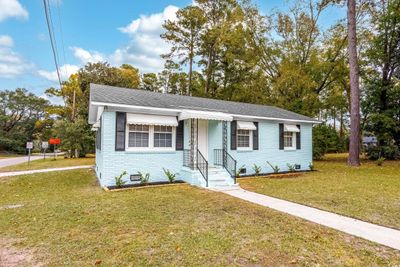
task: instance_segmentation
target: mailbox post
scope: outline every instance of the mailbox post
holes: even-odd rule
[[[60,138],[50,138],[49,143],[52,145],[54,145],[54,159],[56,159],[56,152],[57,144],[58,146],[61,142]]]

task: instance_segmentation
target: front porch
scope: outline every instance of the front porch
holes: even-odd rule
[[[227,122],[232,120],[231,118],[221,117],[215,119],[215,117],[206,119],[204,113],[201,117],[197,113],[195,118],[189,118],[184,120],[187,139],[183,151],[183,171],[186,175],[191,177],[191,183],[204,187],[227,186],[231,186],[236,184],[236,172],[237,162],[228,152],[228,145]]]

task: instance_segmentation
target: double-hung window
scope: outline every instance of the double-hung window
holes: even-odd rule
[[[240,149],[251,149],[251,143],[252,131],[250,130],[238,129],[237,132],[237,148]]]
[[[284,132],[284,148],[289,148],[289,149],[294,147],[294,133],[292,132]]]
[[[172,126],[154,126],[154,147],[159,147],[168,148],[172,147],[172,132],[173,134]]]
[[[140,147],[142,148],[149,147],[149,131],[150,127],[147,125],[129,125],[129,139],[128,146],[131,147]]]
[[[133,124],[129,124],[127,128],[128,133],[127,136],[127,143],[128,145],[127,150],[136,151],[171,151],[175,150],[175,137],[176,127],[170,126],[146,125]]]

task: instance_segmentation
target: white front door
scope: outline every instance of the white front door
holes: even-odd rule
[[[198,120],[198,148],[207,161],[208,161],[208,121],[206,120]]]

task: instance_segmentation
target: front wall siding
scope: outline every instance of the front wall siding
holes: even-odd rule
[[[268,160],[273,166],[278,165],[281,171],[287,171],[288,167],[287,164],[301,164],[301,170],[309,170],[309,165],[312,161],[312,128],[311,124],[301,124],[301,149],[299,150],[289,151],[279,150],[279,122],[259,122],[259,150],[242,151],[234,150],[230,150],[230,138],[228,138],[228,146],[229,152],[237,161],[237,169],[243,166],[246,168],[246,174],[254,174],[253,165],[255,164],[262,167],[262,173],[269,173],[273,172],[272,168],[267,164]],[[228,132],[230,134],[230,123],[228,123]]]
[[[103,129],[102,156],[103,160],[101,184],[104,186],[108,186],[115,185],[115,177],[119,175],[126,170],[128,174],[124,178],[127,184],[132,183],[129,179],[129,174],[135,174],[139,171],[145,173],[150,173],[150,182],[161,181],[168,181],[163,171],[163,168],[169,169],[175,173],[179,173],[182,166],[182,151],[153,153],[115,151],[115,112],[109,112],[105,111],[102,118],[104,125]]]
[[[135,174],[139,171],[146,173],[150,173],[150,182],[159,181],[168,181],[163,172],[163,168],[169,169],[178,174],[177,178],[183,179],[186,177],[181,177],[185,173],[180,173],[182,168],[183,155],[182,151],[155,153],[145,153],[135,152],[115,151],[115,112],[110,112],[104,111],[102,119],[102,150],[97,152],[96,158],[97,172],[98,178],[101,175],[100,183],[104,186],[108,186],[115,185],[115,178],[125,170],[128,174],[123,179],[128,183],[133,183],[129,181],[129,174]],[[289,151],[279,150],[279,122],[259,122],[259,150],[244,151],[230,150],[230,124],[228,121],[228,151],[237,161],[237,168],[244,166],[247,170],[247,174],[251,174],[254,172],[252,168],[254,164],[262,167],[262,173],[269,173],[273,171],[266,161],[279,166],[281,171],[288,171],[288,164],[300,164],[302,170],[307,170],[309,165],[312,160],[312,128],[311,124],[301,124],[301,150]],[[222,149],[222,122],[213,121],[209,121],[209,162],[212,166],[214,162],[213,156],[214,154],[214,149]],[[189,149],[189,136],[190,121],[185,121],[184,138],[185,149]]]

